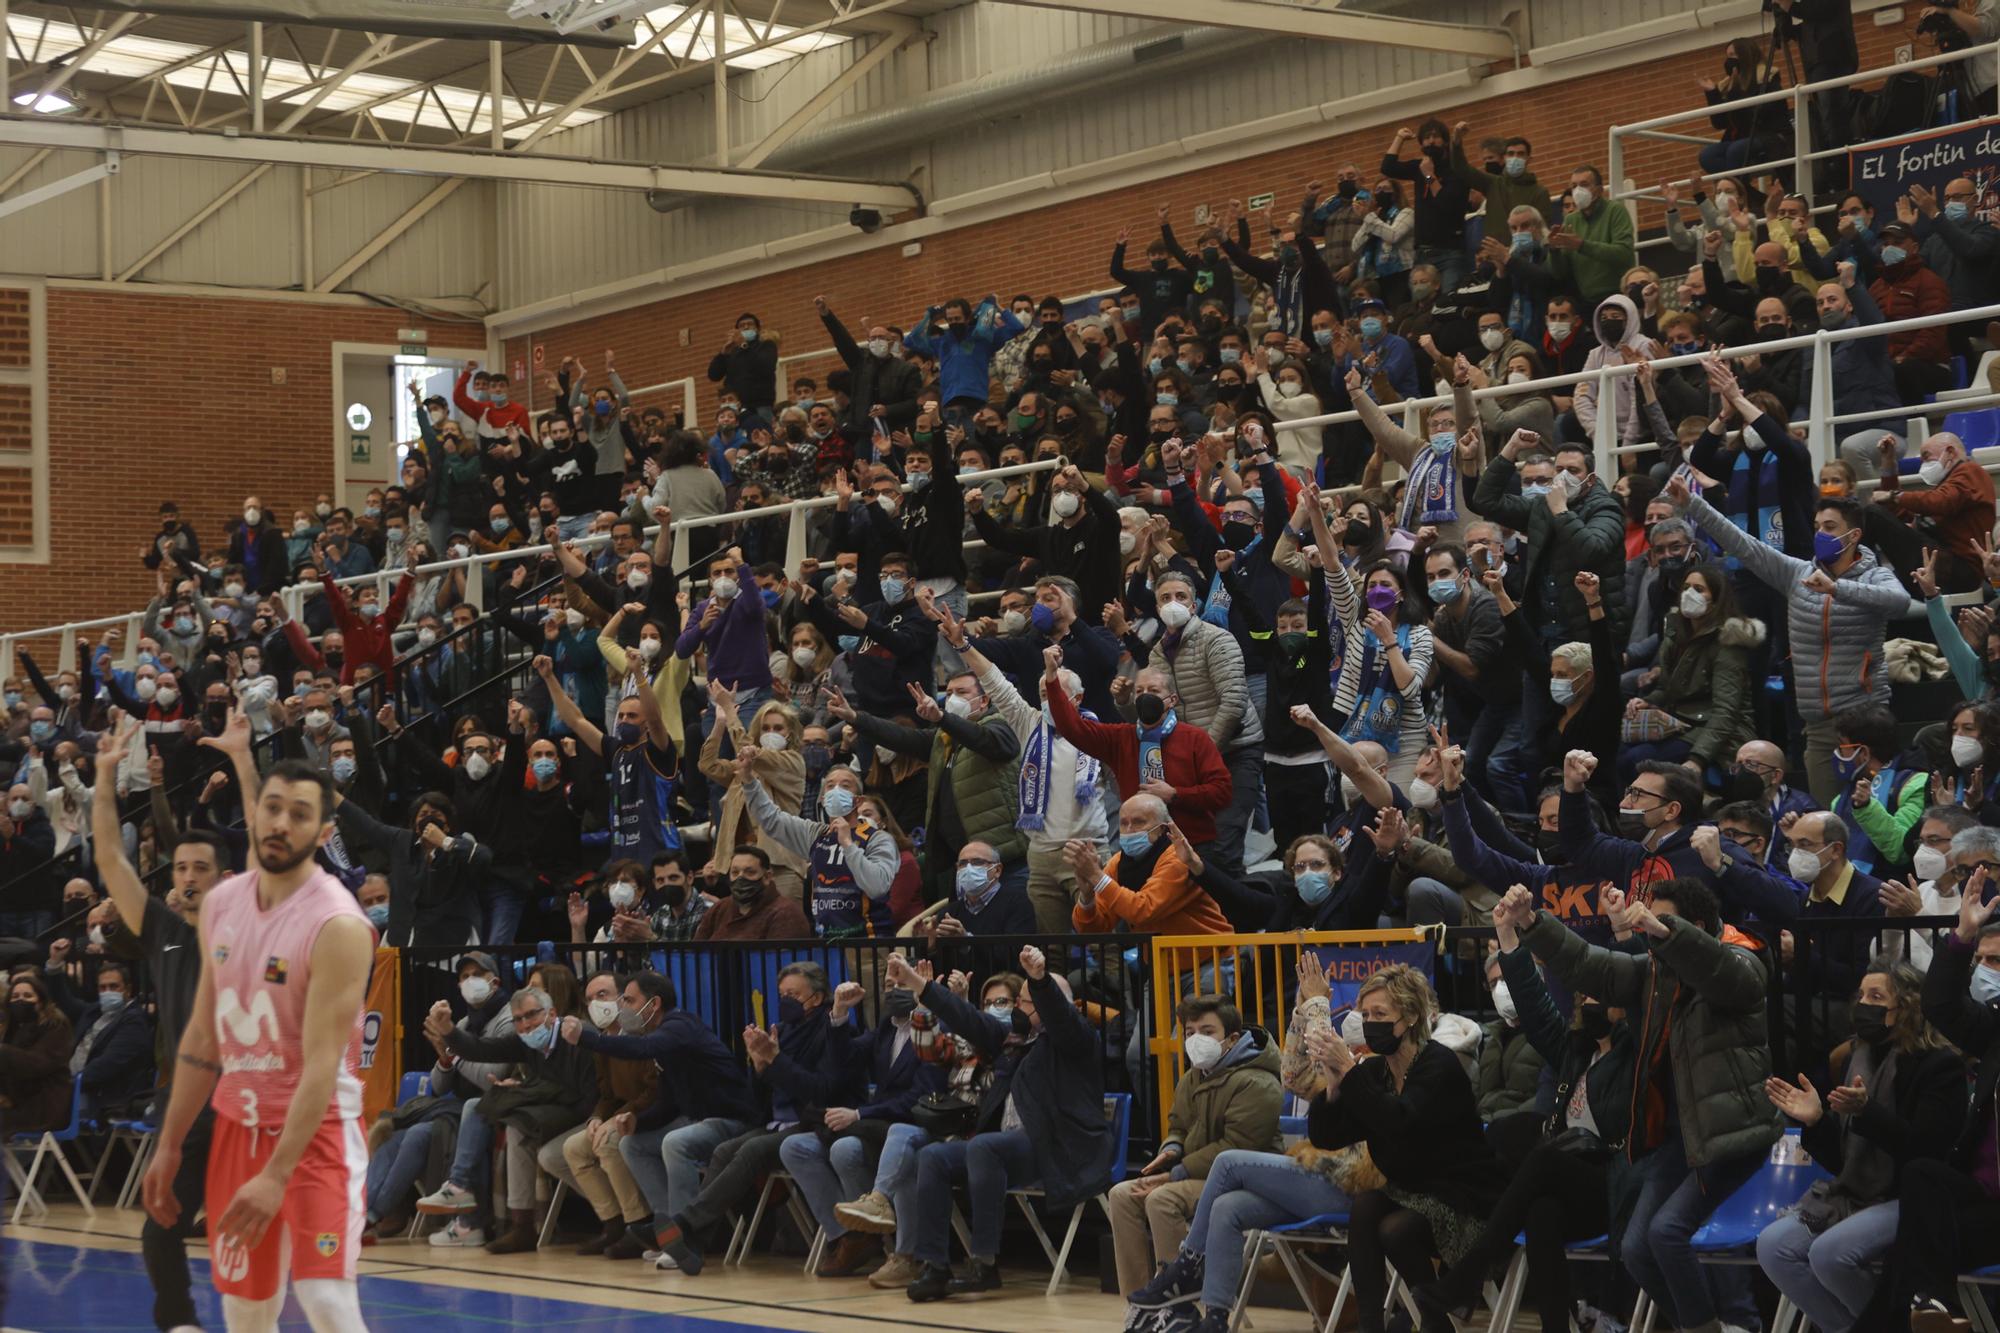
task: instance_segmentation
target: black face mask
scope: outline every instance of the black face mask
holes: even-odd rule
[[[1150,694],[1140,694],[1135,701],[1136,714],[1141,724],[1150,728],[1158,725],[1165,716],[1166,708],[1164,701],[1159,696]]]
[[[1751,801],[1756,802],[1762,801],[1765,791],[1764,779],[1755,772],[1740,766],[1730,768],[1725,782],[1724,793],[1725,800],[1729,802]]]
[[[1344,180],[1338,183],[1338,194],[1345,199],[1352,199],[1358,192],[1358,181]]]
[[[1047,357],[1035,359],[1032,363],[1032,372],[1036,377],[1047,377],[1052,371],[1052,361]]]
[[[1431,157],[1435,166],[1442,161],[1445,151],[1445,145],[1442,141],[1432,140],[1421,143],[1421,148],[1423,153]]]
[[[1215,264],[1219,261],[1220,255],[1219,248],[1212,246],[1204,246],[1201,251],[1201,256],[1204,262],[1211,265]],[[1217,321],[1204,320],[1204,328]]]
[[[684,882],[660,884],[656,886],[656,896],[669,907],[678,908],[686,901],[688,893],[688,885]]]
[[[761,880],[735,879],[729,883],[729,892],[739,907],[747,907],[761,895],[765,887]]]
[[[1886,1042],[1890,1035],[1886,1019],[1886,1006],[1862,1002],[1855,1002],[1849,1010],[1855,1035],[1872,1046]]]
[[[39,1006],[31,1001],[10,1001],[8,1008],[11,1027],[18,1028],[35,1023]]]
[[[1214,396],[1219,400],[1225,402],[1233,401],[1241,393],[1241,384],[1226,382],[1216,382],[1213,387]]]
[[[1367,547],[1375,541],[1376,529],[1372,521],[1350,520],[1342,539],[1342,545]]]
[[[1297,265],[1299,258],[1299,250],[1295,244],[1283,243],[1276,247],[1276,257],[1281,267],[1289,268]]]
[[[1497,158],[1488,158],[1483,161],[1483,170],[1490,175],[1498,175],[1504,172],[1504,164],[1502,160]]]
[[[917,996],[912,990],[901,988],[891,988],[885,993],[884,1006],[887,1013],[893,1018],[906,1018],[917,1008]]]
[[[1168,260],[1164,258],[1154,258],[1149,261],[1150,269],[1156,273],[1164,273],[1168,268]]]
[[[1055,432],[1061,435],[1069,435],[1075,433],[1078,428],[1079,419],[1074,417],[1068,418],[1062,418],[1058,417],[1054,425]]]
[[[1756,272],[1758,290],[1765,295],[1775,295],[1788,289],[1790,285],[1788,272],[1781,268],[1775,268],[1759,265]]]
[[[1580,1007],[1579,1012],[1578,1033],[1583,1037],[1593,1042],[1599,1041],[1609,1034],[1612,1024],[1605,1005],[1600,1004],[1585,1004]]]
[[[1177,432],[1171,428],[1154,428],[1149,433],[1150,441],[1156,445],[1162,444],[1175,436]]]
[[[330,670],[337,672],[344,663],[344,653],[341,649],[322,650],[322,657],[325,664]]]
[[[1545,863],[1553,863],[1558,860],[1557,851],[1560,841],[1560,833],[1555,831],[1538,828],[1533,833],[1532,844]]]
[[[1614,346],[1621,342],[1626,333],[1626,322],[1622,316],[1617,318],[1606,317],[1599,320],[1599,324],[1602,342],[1609,346]]]
[[[1364,1038],[1368,1049],[1376,1055],[1385,1057],[1394,1054],[1403,1042],[1394,1032],[1395,1023],[1391,1021],[1368,1020],[1363,1023]]]
[[[1234,551],[1240,551],[1250,543],[1256,535],[1256,527],[1251,523],[1238,520],[1223,523],[1221,534],[1224,545]]]

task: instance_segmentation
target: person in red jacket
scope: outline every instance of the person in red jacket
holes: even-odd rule
[[[1946,592],[1966,592],[1984,588],[1983,554],[1990,547],[1996,516],[1996,493],[1993,479],[1983,466],[1969,460],[1963,441],[1950,431],[1930,435],[1921,446],[1918,477],[1926,490],[1901,490],[1896,468],[1890,462],[1893,436],[1885,436],[1883,472],[1873,499],[1888,510],[1867,523],[1864,534],[1906,582],[1925,559],[1925,548],[1937,543],[1910,525],[1917,519],[1928,519],[1945,542],[1938,555],[1934,575],[1938,587]]]
[[[414,545],[405,552],[406,572],[392,593],[386,610],[370,613],[379,596],[373,587],[363,588],[358,599],[360,611],[353,606],[331,572],[321,574],[322,588],[335,623],[344,641],[344,656],[339,664],[340,682],[353,685],[357,668],[364,662],[374,664],[394,689],[395,681],[391,668],[395,655],[392,639],[394,629],[402,621],[415,581],[412,570],[418,559]],[[283,629],[297,659],[311,667],[331,667],[306,639],[304,629],[295,620],[287,619]]]
[[[1940,317],[1951,308],[1950,290],[1942,277],[1927,265],[1909,228],[1901,222],[1890,222],[1880,230],[1882,266],[1869,291],[1887,321]],[[1952,386],[1951,357],[1944,320],[1933,325],[1888,336],[1887,343],[1894,368],[1897,390],[1905,403],[1920,403],[1925,396]]]
[[[478,367],[477,361],[467,361],[454,385],[453,400],[459,409],[476,423],[476,432],[482,439],[497,439],[504,436],[508,424],[516,425],[525,437],[532,438],[534,433],[531,415],[525,405],[511,401],[509,377],[497,372],[486,375],[487,397],[483,401],[468,394],[467,385]]]
[[[1165,673],[1154,667],[1140,671],[1136,680],[1138,723],[1104,723],[1083,718],[1056,678],[1063,657],[1059,648],[1045,649],[1044,697],[1057,732],[1084,753],[1100,760],[1114,776],[1119,792],[1127,797],[1144,792],[1165,801],[1172,819],[1197,848],[1212,843],[1216,835],[1215,814],[1229,805],[1233,790],[1232,777],[1208,733],[1179,723],[1173,710],[1178,701]]]

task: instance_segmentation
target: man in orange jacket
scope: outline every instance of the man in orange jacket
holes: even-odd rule
[[[1100,865],[1095,843],[1074,839],[1064,846],[1076,877],[1078,903],[1072,910],[1072,925],[1080,934],[1131,931],[1173,935],[1227,934],[1233,927],[1207,892],[1197,884],[1186,863],[1171,851],[1166,803],[1157,796],[1141,793],[1125,800],[1120,809],[1120,849],[1107,864]]]
[[[1948,431],[1931,434],[1923,443],[1918,477],[1926,490],[1900,490],[1896,471],[1885,467],[1873,499],[1886,506],[1893,521],[1869,521],[1864,534],[1908,583],[1911,572],[1924,562],[1925,546],[1936,546],[1936,540],[1911,525],[1918,519],[1928,519],[1943,542],[1935,570],[1936,585],[1944,592],[1966,592],[1984,587],[1983,553],[1990,548],[1997,510],[1994,480],[1984,467],[1970,460],[1961,438]]]

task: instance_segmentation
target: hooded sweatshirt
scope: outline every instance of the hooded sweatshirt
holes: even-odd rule
[[[1179,1147],[1179,1160],[1169,1173],[1172,1180],[1206,1179],[1216,1158],[1225,1151],[1277,1152],[1281,1147],[1279,1120],[1283,1095],[1279,1080],[1281,1048],[1265,1029],[1252,1026],[1239,1033],[1214,1068],[1205,1073],[1189,1067],[1177,1083],[1164,1148]]]
[[[1609,406],[1600,403],[1596,381],[1581,381],[1575,387],[1574,408],[1580,427],[1593,438],[1599,411],[1610,410],[1616,414],[1620,442],[1639,443],[1646,435],[1645,419],[1635,376],[1622,376],[1613,381]],[[1599,344],[1586,355],[1583,368],[1588,371],[1617,362],[1616,351],[1604,333],[1603,318],[1608,309],[1622,311],[1626,321],[1625,333],[1617,346],[1642,354],[1650,350],[1648,341],[1640,330],[1640,317],[1632,301],[1621,293],[1606,297],[1592,314],[1592,328]]]

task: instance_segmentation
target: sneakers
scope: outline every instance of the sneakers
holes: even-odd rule
[[[920,1276],[923,1270],[923,1265],[912,1256],[904,1254],[891,1254],[882,1265],[869,1275],[869,1283],[871,1287],[888,1290],[906,1288]]]
[[[1147,1285],[1128,1295],[1128,1304],[1139,1309],[1158,1309],[1198,1298],[1202,1285],[1205,1265],[1204,1256],[1183,1249],[1173,1260],[1163,1266]]]
[[[651,1262],[659,1271],[679,1271],[679,1265],[671,1255],[658,1250],[645,1250],[642,1256],[646,1261]]]
[[[418,1200],[416,1207],[419,1212],[432,1215],[470,1212],[477,1208],[477,1200],[473,1193],[448,1180],[439,1190]]]
[[[1909,1324],[1912,1333],[1956,1333],[1970,1328],[1970,1322],[1954,1315],[1950,1309],[1937,1300],[1920,1296],[1912,1303]]]
[[[485,1245],[486,1237],[483,1229],[471,1224],[463,1217],[455,1217],[447,1227],[429,1234],[428,1241],[431,1246],[442,1247],[476,1248]]]
[[[974,1294],[1001,1289],[1002,1281],[996,1262],[988,1262],[975,1257],[969,1260],[965,1268],[950,1279],[948,1294],[954,1296]]]
[[[699,1274],[705,1262],[703,1254],[677,1214],[675,1219],[657,1234],[657,1239],[663,1258],[670,1258],[673,1266],[690,1276]],[[665,1268],[667,1264],[656,1261],[657,1266]]]
[[[871,1190],[855,1200],[836,1204],[834,1211],[841,1224],[850,1230],[871,1234],[891,1234],[896,1230],[897,1224],[894,1208],[890,1200],[881,1192]]]

